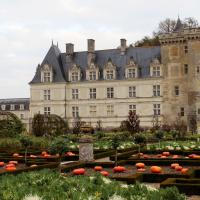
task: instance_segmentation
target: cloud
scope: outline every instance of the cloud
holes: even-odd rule
[[[86,38],[94,38],[96,41],[96,49],[116,48],[119,44],[120,38],[126,38],[128,43],[132,43],[146,35],[151,35],[153,31],[157,28],[157,24],[166,17],[177,18],[178,14],[183,18],[190,16],[194,17],[200,22],[199,6],[200,2],[197,0],[192,0],[189,2],[185,0],[173,0],[173,3],[167,0],[154,0],[150,1],[142,0],[138,1],[134,0],[126,0],[122,1],[110,0],[36,0],[16,0],[8,1],[0,0],[0,57],[0,98],[13,97],[25,97],[29,96],[29,87],[28,83],[33,77],[38,63],[41,63],[51,44],[51,40],[58,41],[61,50],[65,52],[65,43],[70,42],[75,43],[75,51],[86,50]]]

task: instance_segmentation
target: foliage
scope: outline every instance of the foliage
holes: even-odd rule
[[[50,115],[36,114],[33,119],[32,126],[32,131],[35,136],[56,136],[64,134],[68,131],[68,123],[65,121],[60,117],[56,115]]]
[[[117,135],[116,135],[112,138],[111,142],[111,146],[115,151],[115,166],[117,166],[117,149],[119,148],[120,144],[120,137]]]
[[[10,175],[0,176],[0,192],[1,200],[24,200],[28,196],[36,196],[44,200],[64,200],[68,199],[73,200],[97,200],[104,199],[102,200],[117,199],[129,199],[136,200],[140,199],[147,200],[154,200],[158,199],[167,200],[185,200],[185,196],[179,193],[176,188],[170,188],[157,190],[155,189],[147,188],[146,186],[138,184],[132,185],[126,185],[116,181],[112,181],[106,178],[99,175],[96,175],[92,178],[84,176],[72,177],[68,177],[60,176],[59,173],[48,170],[44,170],[37,172],[32,172],[24,173],[14,176]]]
[[[0,113],[0,137],[14,137],[22,133],[25,129],[23,124],[19,118],[14,114],[9,112],[3,112],[5,113]]]
[[[145,135],[140,133],[136,133],[138,134],[135,134],[134,139],[134,143],[137,144],[141,145],[142,144],[146,144],[147,141]]]
[[[140,40],[136,42],[135,42],[134,46],[137,47],[143,47],[156,46],[160,46],[159,38],[158,36],[148,37],[150,36],[146,36]]]
[[[33,143],[30,137],[28,136],[24,136],[26,135],[20,137],[20,143],[23,145],[21,146],[25,148],[25,158],[24,156],[25,160],[25,164],[27,164],[27,153],[28,149]]]
[[[50,153],[55,154],[57,153],[61,155],[67,151],[68,147],[68,140],[67,138],[59,137],[57,138],[53,141],[52,142],[50,145],[49,150]]]
[[[155,137],[160,140],[164,137],[164,132],[161,130],[159,130],[155,132]]]
[[[127,118],[126,122],[127,129],[131,134],[139,132],[140,128],[140,122],[139,117],[135,112],[129,111],[128,120]]]

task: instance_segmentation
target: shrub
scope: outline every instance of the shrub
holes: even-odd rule
[[[11,113],[6,113],[2,115],[4,116],[0,119],[0,137],[14,137],[20,134],[24,131],[25,131],[25,129],[23,123],[21,121],[15,114]]]
[[[126,125],[127,129],[131,134],[139,132],[140,128],[140,122],[138,114],[137,116],[135,112],[129,111],[128,119],[126,121]]]

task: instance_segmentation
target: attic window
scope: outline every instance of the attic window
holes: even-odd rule
[[[71,76],[71,80],[74,81],[78,81],[79,79],[79,73],[77,72],[72,72]]]
[[[51,73],[49,72],[44,72],[44,82],[50,82],[51,80]]]

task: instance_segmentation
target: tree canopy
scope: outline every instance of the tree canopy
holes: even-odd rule
[[[180,26],[184,28],[197,28],[199,25],[198,20],[192,17],[188,17],[181,21],[178,17],[178,20],[169,18],[167,18],[159,22],[158,26],[155,31],[154,29],[152,36],[151,37],[147,36],[145,36],[140,40],[136,41],[133,46],[138,47],[158,46],[160,45],[158,35],[164,33],[170,33],[174,31],[178,23],[179,23]]]

